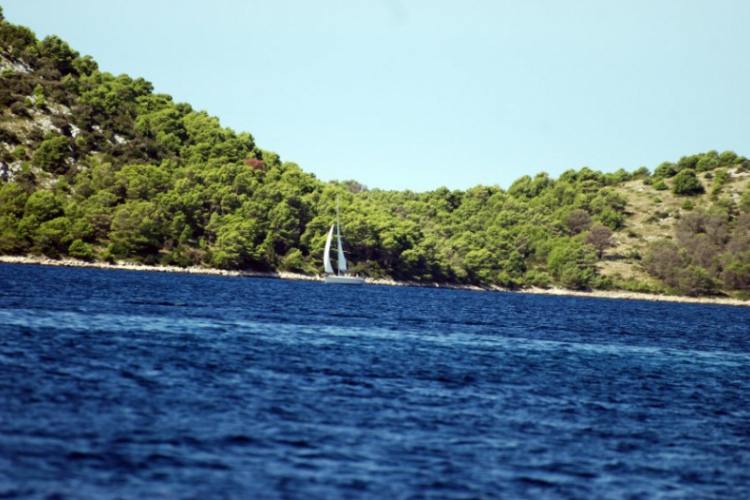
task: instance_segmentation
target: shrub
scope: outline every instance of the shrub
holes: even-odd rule
[[[663,291],[662,287],[654,283],[639,280],[632,278],[624,281],[620,281],[618,284],[621,288],[632,292],[641,293],[659,293]]]
[[[21,161],[26,159],[27,157],[27,152],[25,148],[21,145],[19,145],[14,149],[12,154],[15,160],[17,160]]]
[[[675,176],[672,192],[676,195],[687,195],[687,196],[700,194],[706,191],[700,181],[697,177],[695,171],[689,169],[685,169]]]
[[[627,258],[635,260],[642,260],[642,256],[637,248],[633,248],[629,250],[627,254],[626,253]]]
[[[658,181],[654,183],[653,188],[659,191],[667,190],[669,188],[668,187],[665,182],[661,179],[658,180]]]
[[[614,279],[610,276],[604,276],[596,275],[591,281],[591,287],[595,289],[602,290],[610,290],[614,289],[616,284]]]
[[[719,159],[721,163],[721,164],[728,165],[734,163],[738,156],[735,152],[731,151],[724,151],[719,155]]]
[[[34,127],[27,133],[26,138],[30,141],[35,144],[35,147],[38,147],[45,138],[45,134],[43,130],[38,127]]]
[[[0,108],[5,108],[10,106],[14,101],[12,94],[7,88],[0,88]]]
[[[750,213],[750,187],[746,187],[742,195],[738,204],[739,210],[744,213]]]
[[[695,170],[698,172],[705,172],[710,171],[716,168],[721,164],[718,158],[712,156],[704,155],[698,162]]]
[[[722,187],[728,183],[731,179],[731,174],[725,169],[721,169],[716,172],[712,192],[713,195],[717,195],[721,193]]]
[[[0,145],[0,162],[5,163],[9,163],[13,161],[13,156],[12,152],[5,148],[4,146]],[[6,176],[7,172],[5,173],[0,175]]]
[[[295,248],[295,249],[290,250],[284,258],[283,263],[283,267],[288,270],[293,271],[299,271],[303,269],[304,263],[304,259],[302,254],[300,250]]]
[[[548,274],[546,273],[534,270],[529,270],[526,274],[524,279],[524,283],[528,286],[536,287],[545,289],[550,287],[550,280]]]
[[[649,178],[650,173],[648,168],[644,166],[642,166],[634,171],[632,174],[632,178],[635,179],[643,177],[645,182],[645,178]]]
[[[591,218],[588,211],[581,209],[574,209],[564,217],[564,223],[569,229],[571,234],[578,234],[588,229],[591,224]]]
[[[683,263],[680,255],[678,246],[674,243],[665,239],[651,242],[643,259],[643,265],[645,269],[650,275],[658,278],[669,286],[674,287],[677,283],[677,274],[681,268]]]
[[[13,132],[9,130],[3,129],[5,128],[0,128],[0,141],[11,144],[20,142],[18,136]]]
[[[24,117],[30,117],[27,107],[21,102],[17,101],[10,105],[10,111],[17,116]]]
[[[700,158],[700,155],[694,155],[690,156],[685,156],[681,157],[677,164],[678,170],[689,169],[696,169],[698,162]]]
[[[714,293],[717,287],[717,283],[710,275],[707,270],[701,267],[691,265],[687,268],[682,270],[678,273],[678,288],[686,295],[691,296],[706,295]]]
[[[654,172],[654,177],[672,177],[678,173],[678,167],[674,163],[668,162],[664,162],[657,167]]]
[[[162,265],[173,266],[184,268],[189,267],[193,263],[190,258],[186,255],[176,250],[169,253],[165,254],[160,258],[160,262]]]
[[[102,249],[98,254],[98,258],[102,261],[108,263],[114,263],[116,259],[113,253],[112,252],[110,247],[105,248],[107,249]]]

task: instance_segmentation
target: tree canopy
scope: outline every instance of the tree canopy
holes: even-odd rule
[[[157,265],[198,266],[244,270],[289,270],[311,274],[321,273],[325,234],[335,216],[335,198],[340,196],[342,227],[352,271],[376,278],[513,287],[558,285],[570,288],[610,287],[619,285],[599,272],[599,264],[632,215],[618,187],[637,179],[645,185],[670,184],[675,195],[697,195],[705,189],[697,175],[746,166],[748,160],[731,152],[710,152],[663,163],[650,176],[648,168],[604,173],[588,168],[566,171],[556,179],[545,173],[521,177],[506,190],[496,186],[477,186],[465,191],[443,188],[423,193],[371,190],[353,180],[324,182],[273,152],[259,148],[251,134],[223,127],[218,119],[160,93],[146,79],[101,72],[92,57],[82,56],[55,35],[39,41],[31,31],[0,19],[0,44],[3,50],[0,95],[0,163],[4,172],[0,187],[0,254],[40,254],[106,261],[122,259]],[[750,197],[747,192],[722,213],[697,211],[679,220],[678,241],[654,242],[642,264],[654,279],[692,294],[711,293],[719,287],[746,291],[750,282],[750,238],[746,218]],[[731,179],[728,170],[713,187],[715,197]]]

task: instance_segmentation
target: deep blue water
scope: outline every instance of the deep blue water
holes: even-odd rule
[[[750,308],[376,286],[346,287],[304,282],[0,264],[0,498],[104,499],[108,498],[433,499],[507,498],[594,499],[750,499]]]

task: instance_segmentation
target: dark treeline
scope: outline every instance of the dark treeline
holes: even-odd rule
[[[355,181],[323,182],[275,153],[258,148],[252,135],[222,127],[217,119],[155,92],[147,80],[100,72],[92,57],[82,56],[54,35],[39,41],[29,29],[0,20],[0,168],[0,254],[30,254],[104,261],[123,259],[151,264],[321,273],[325,234],[335,215],[336,195],[341,197],[342,223],[353,271],[369,276],[419,281],[512,286],[560,286],[568,288],[618,288],[698,294],[750,289],[750,194],[733,201],[717,193],[709,211],[685,206],[685,215],[678,220],[674,238],[652,242],[640,265],[654,278],[647,284],[600,274],[598,265],[630,217],[627,199],[617,187],[637,179],[650,189],[668,189],[687,200],[704,192],[699,173],[711,172],[715,187],[731,181],[729,170],[750,170],[746,159],[730,152],[695,155],[658,166],[652,175],[646,168],[605,174],[587,168],[567,171],[555,180],[543,173],[518,179],[506,191],[496,186],[478,186],[465,191],[443,188],[424,193],[386,191],[366,188]]]

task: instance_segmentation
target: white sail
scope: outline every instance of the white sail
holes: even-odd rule
[[[340,229],[337,225],[337,235],[338,257],[338,269],[339,273],[347,271],[347,265],[343,250],[340,232]]]
[[[324,261],[324,266],[325,272],[329,274],[333,274],[333,270],[330,259],[330,250],[333,233],[334,225],[332,225],[329,231],[326,242],[325,247],[323,259]]]
[[[329,275],[325,277],[325,283],[332,283],[346,285],[361,285],[365,283],[365,279],[357,276],[352,276],[345,274],[347,270],[347,265],[342,246],[342,241],[340,228],[339,211],[339,200],[337,195],[336,214],[336,223],[332,225],[327,238],[325,249],[324,262],[326,271]],[[330,250],[334,226],[336,228],[337,236],[338,266],[337,272],[334,276],[330,258]]]
[[[347,265],[342,246],[342,240],[340,230],[339,205],[339,197],[337,194],[336,205],[336,221],[337,239],[338,261],[338,274],[347,271]]]

